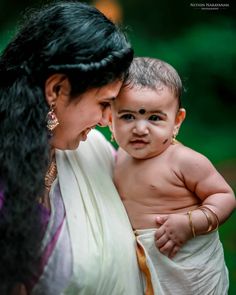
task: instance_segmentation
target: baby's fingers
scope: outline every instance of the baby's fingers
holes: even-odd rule
[[[175,245],[175,244],[172,240],[168,240],[160,249],[159,247],[159,251],[163,254],[167,256],[169,256],[173,249]]]
[[[155,240],[156,247],[160,249],[162,247],[167,243],[168,239],[167,235],[163,234],[161,237]]]
[[[169,258],[171,259],[177,254],[180,249],[180,247],[179,246],[175,244],[175,245],[172,250],[169,254]]]
[[[163,226],[161,226],[161,227],[157,229],[154,235],[155,242],[157,240],[165,234],[165,230]]]

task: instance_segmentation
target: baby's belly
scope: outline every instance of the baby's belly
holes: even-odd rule
[[[138,203],[130,200],[126,200],[123,202],[127,211],[130,221],[132,225],[133,229],[138,229],[157,228],[158,226],[156,222],[156,216],[159,215],[163,215],[176,213],[185,214],[190,210],[193,210],[199,206],[198,204],[189,204],[181,208],[175,206],[171,206],[173,207],[162,205],[164,206],[149,206],[141,204]]]

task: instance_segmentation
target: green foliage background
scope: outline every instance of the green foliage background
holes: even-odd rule
[[[236,63],[236,28],[235,9],[233,1],[215,1],[211,2],[197,1],[193,2],[181,0],[177,1],[171,0],[120,0],[119,3],[123,11],[123,20],[122,25],[126,28],[128,36],[135,50],[136,56],[150,56],[163,59],[173,65],[178,71],[183,81],[186,90],[182,98],[183,104],[187,111],[187,117],[182,127],[178,139],[188,146],[206,155],[213,163],[234,189],[236,189],[236,135],[235,131],[236,123],[235,115],[236,109],[236,81],[235,77]],[[0,0],[0,50],[2,50],[7,42],[14,33],[17,21],[27,8],[50,1],[24,1]],[[236,220],[235,212],[230,218],[220,229],[221,238],[225,251],[225,257],[230,275],[230,295],[236,294],[236,238],[234,227]],[[191,4],[198,3],[214,3],[228,4],[227,9],[210,10],[196,9]],[[101,131],[109,138],[109,130],[105,128]]]

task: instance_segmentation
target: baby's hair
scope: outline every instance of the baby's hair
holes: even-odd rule
[[[133,59],[133,60],[129,69],[129,73],[124,83],[124,87],[128,87],[133,88],[133,87],[144,88],[149,88],[153,90],[157,90],[164,85],[170,89],[178,99],[179,103],[179,109],[181,106],[181,102],[180,98],[182,93],[182,83],[180,78],[176,70],[169,64],[161,60],[155,58],[143,57],[137,57]]]

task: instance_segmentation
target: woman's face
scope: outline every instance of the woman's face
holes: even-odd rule
[[[60,124],[53,130],[53,136],[51,140],[51,145],[55,148],[64,150],[67,149],[71,150],[76,149],[81,141],[85,141],[90,130],[97,125],[103,126],[107,126],[108,124],[110,108],[110,104],[118,94],[122,84],[123,83],[118,80],[102,87],[91,89],[82,94],[77,98],[70,100],[69,93],[69,89],[61,91],[55,103],[55,113]]]

